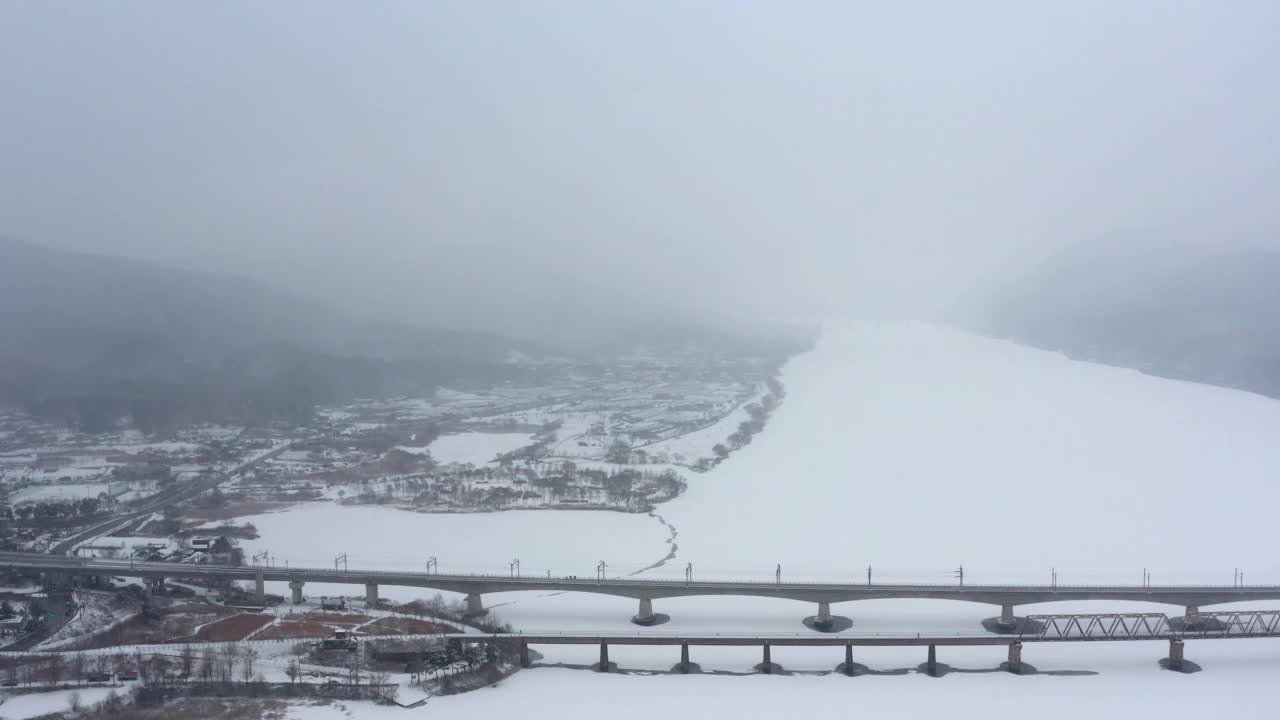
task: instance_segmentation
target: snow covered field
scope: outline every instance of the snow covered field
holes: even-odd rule
[[[620,572],[633,572],[656,561],[666,554],[668,533],[660,523],[645,515],[582,511],[516,511],[480,514],[436,514],[405,512],[393,508],[311,503],[293,511],[242,517],[255,525],[261,538],[241,543],[247,553],[270,552],[281,565],[286,559],[294,566],[331,567],[335,556],[346,553],[350,567],[381,569],[422,568],[428,556],[437,556],[441,573],[508,573],[510,560],[519,556],[524,573],[592,576],[596,562],[605,557]],[[409,589],[410,597],[422,596],[422,591]],[[383,595],[396,597],[393,587]],[[347,594],[358,589],[347,586]]]
[[[39,485],[26,487],[14,493],[11,498],[11,503],[16,504],[42,502],[58,500],[76,500],[95,497],[108,491],[108,485],[104,483],[68,483],[64,484]]]
[[[1060,583],[1138,582],[1145,567],[1155,583],[1230,583],[1234,567],[1245,568],[1250,583],[1280,583],[1270,508],[1280,464],[1280,402],[1241,392],[1154,378],[1131,371],[1076,362],[1055,354],[926,326],[831,326],[816,351],[789,362],[783,377],[789,396],[761,436],[717,470],[695,478],[686,494],[656,511],[678,531],[676,558],[653,573],[679,577],[691,561],[697,577],[770,577],[779,562],[785,578],[862,578],[871,564],[877,580],[952,582],[952,571],[963,563],[967,582],[1046,581],[1056,567]],[[914,716],[944,707],[1008,714],[1016,709],[1074,717],[1106,708],[1109,715],[1202,713],[1260,702],[1280,666],[1280,643],[1265,641],[1190,642],[1187,657],[1207,670],[1191,677],[1159,672],[1155,664],[1166,648],[1149,643],[1029,648],[1025,661],[1043,670],[1085,670],[1097,675],[1014,677],[993,673],[942,677],[612,677],[571,670],[536,669],[503,684],[502,690],[431,701],[450,716],[520,711],[537,717],[598,702],[623,716],[755,715],[764,709],[835,710],[854,697],[881,716]],[[263,536],[252,548],[324,565],[345,550],[356,565],[412,567],[430,554],[440,557],[441,567],[504,571],[507,558],[520,557],[525,571],[589,574],[597,559],[625,569],[666,555],[668,530],[655,518],[607,513],[503,513],[494,515],[420,516],[377,509],[336,507],[253,519]],[[634,600],[572,594],[509,593],[484,597],[502,618],[525,630],[614,630],[633,632]],[[684,598],[654,603],[672,621],[653,630],[805,632],[799,620],[814,609],[793,601],[743,598]],[[942,601],[877,601],[835,605],[832,612],[854,618],[853,632],[972,632],[995,608]],[[666,670],[677,660],[668,649],[624,648],[612,657],[622,667]],[[759,660],[751,650],[698,650],[704,669],[746,672]],[[833,669],[839,653],[797,649],[775,654],[775,663],[815,672]],[[1181,610],[1145,604],[1065,603],[1021,608],[1019,612]],[[940,661],[967,668],[993,670],[1003,658],[991,649],[946,650]],[[920,651],[881,649],[857,661],[887,669],[913,668],[924,659]],[[547,648],[548,662],[587,664],[597,650],[589,648]],[[386,597],[421,597],[421,590],[384,588]]]
[[[480,465],[493,461],[497,455],[515,450],[532,443],[532,435],[520,433],[494,433],[472,432],[459,434],[440,436],[427,447],[436,463],[469,463]]]
[[[57,712],[65,712],[69,710],[72,696],[77,695],[83,708],[104,701],[113,691],[111,687],[85,687],[75,689],[31,694],[16,694],[6,698],[0,706],[0,717],[9,720],[23,720]],[[124,693],[127,689],[113,689],[116,693]]]

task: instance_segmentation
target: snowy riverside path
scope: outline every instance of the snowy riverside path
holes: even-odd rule
[[[1145,568],[1156,584],[1232,583],[1233,568],[1244,568],[1250,584],[1280,583],[1270,512],[1280,465],[1280,402],[1247,393],[1150,377],[1133,371],[1072,361],[1057,354],[924,325],[829,325],[817,350],[792,360],[783,371],[788,397],[761,436],[710,474],[693,476],[688,493],[658,510],[679,533],[677,558],[650,573],[679,577],[690,561],[698,578],[771,577],[779,563],[787,579],[865,578],[868,564],[883,582],[949,582],[960,564],[973,583],[1047,582],[1053,568],[1063,584],[1139,583]],[[602,558],[619,574],[666,555],[668,534],[653,518],[605,513],[503,513],[485,516],[422,516],[392,511],[327,508],[278,516],[280,523],[312,525],[308,513],[343,513],[324,517],[325,537],[288,540],[270,515],[254,519],[264,536],[257,545],[282,557],[324,564],[348,545],[388,562],[432,554],[462,570],[498,570],[518,556],[525,571],[589,575]],[[1163,649],[1147,644],[1044,648],[1024,660],[1042,670],[1086,670],[1153,690],[1155,683],[1240,692],[1254,672],[1280,672],[1280,646],[1262,641],[1190,643],[1187,656],[1207,669],[1191,678],[1154,671]],[[795,601],[720,597],[663,599],[654,608],[672,618],[656,632],[805,632],[799,621],[814,609]],[[526,631],[591,630],[639,631],[627,621],[636,610],[631,600],[573,594],[507,593],[484,598],[503,619]],[[852,632],[969,632],[994,611],[988,606],[924,600],[858,602],[833,605],[833,613],[853,618]],[[973,684],[953,699],[988,696],[993,683],[1026,682],[1055,686],[1047,693],[1074,699],[1087,676],[1019,678],[950,676],[947,685]],[[541,669],[521,674],[482,702],[524,704],[541,698],[539,681],[569,671]],[[1152,604],[1090,602],[1027,606],[1018,612],[1182,611]],[[775,652],[774,661],[796,670],[830,670],[841,658],[808,649]],[[660,650],[634,647],[613,654],[619,666],[666,671],[676,660]],[[706,649],[701,660],[706,670],[749,671],[760,658],[730,649]],[[581,675],[557,680],[563,692],[634,692],[616,679]],[[858,662],[888,669],[913,668],[924,659],[909,651],[878,649]],[[756,680],[711,679],[751,698],[767,686],[782,692],[788,677]],[[967,648],[940,659],[964,667],[993,669],[1002,658]],[[720,695],[692,678],[635,680],[657,690],[675,682],[706,698]],[[546,662],[589,664],[595,651],[556,648]],[[459,697],[438,703],[472,713],[482,701]],[[911,677],[864,678],[864,684],[917,682]],[[412,597],[421,591],[386,589],[385,595]]]

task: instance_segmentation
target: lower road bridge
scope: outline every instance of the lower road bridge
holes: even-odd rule
[[[162,584],[165,578],[193,578],[252,581],[260,598],[265,594],[265,581],[289,582],[294,602],[301,602],[306,582],[364,585],[368,602],[377,603],[380,585],[415,587],[465,594],[468,615],[485,614],[484,594],[525,591],[577,592],[627,597],[639,601],[634,623],[652,625],[658,618],[653,605],[657,599],[691,596],[742,596],[780,598],[816,604],[816,612],[809,623],[818,630],[839,629],[830,607],[835,603],[876,599],[939,599],[987,604],[1001,608],[994,625],[1002,632],[1015,632],[1021,624],[1014,613],[1015,607],[1053,602],[1093,600],[1135,601],[1184,606],[1184,625],[1195,628],[1200,621],[1202,607],[1249,601],[1280,600],[1280,586],[1124,586],[872,584],[764,581],[705,581],[665,579],[623,578],[530,577],[371,570],[142,562],[80,558],[33,553],[0,552],[0,566],[38,571],[52,577],[130,576]]]
[[[1006,646],[1008,660],[1001,666],[1013,674],[1022,673],[1023,643],[1137,641],[1168,641],[1168,655],[1163,661],[1164,668],[1185,670],[1185,641],[1196,639],[1243,639],[1280,637],[1280,611],[1242,611],[1204,614],[1199,629],[1191,629],[1158,613],[1114,614],[1031,615],[1022,626],[1023,630],[1011,635],[826,635],[715,635],[638,633],[629,635],[551,634],[528,635],[522,634],[448,636],[463,642],[482,642],[487,637],[518,643],[520,663],[524,668],[531,665],[529,645],[600,645],[599,671],[610,671],[609,646],[681,646],[679,670],[687,673],[691,670],[690,648],[698,646],[760,647],[762,661],[757,667],[763,673],[772,673],[771,647],[799,647],[844,646],[844,661],[836,670],[849,675],[855,675],[854,647],[918,646],[928,648],[924,668],[928,674],[936,674],[938,646]]]
[[[976,634],[900,633],[857,634],[739,633],[718,634],[617,633],[406,633],[356,638],[356,642],[394,639],[402,643],[417,641],[433,644],[498,645],[517,656],[522,667],[532,666],[531,645],[598,645],[600,661],[596,668],[607,673],[613,668],[609,654],[610,646],[680,646],[679,671],[691,672],[691,647],[758,647],[763,661],[756,667],[763,673],[773,673],[772,649],[778,647],[844,647],[844,661],[836,671],[855,676],[861,667],[854,664],[854,647],[927,647],[927,659],[921,668],[930,674],[937,674],[939,647],[1005,647],[1009,656],[1002,668],[1017,675],[1024,671],[1022,656],[1024,643],[1168,641],[1168,655],[1161,663],[1170,670],[1194,670],[1185,663],[1185,643],[1190,640],[1280,638],[1280,611],[1204,612],[1199,628],[1189,629],[1185,624],[1158,613],[1029,615],[1016,633],[1003,635],[987,633]],[[332,638],[318,636],[170,645],[147,645],[146,649],[176,652],[179,647],[199,647],[207,650],[234,643],[247,647],[262,647],[280,643],[319,642]],[[101,648],[94,650],[49,650],[26,654],[44,656],[68,652],[115,653],[119,648]]]

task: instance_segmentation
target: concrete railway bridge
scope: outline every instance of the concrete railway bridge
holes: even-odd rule
[[[266,566],[237,566],[88,559],[43,554],[0,552],[0,566],[45,572],[47,579],[111,576],[139,577],[152,584],[162,584],[166,578],[199,578],[253,582],[259,598],[265,596],[265,581],[290,583],[293,603],[302,602],[306,582],[363,585],[368,602],[377,603],[380,585],[426,588],[465,595],[468,615],[484,615],[484,594],[526,591],[582,592],[637,599],[639,608],[632,621],[640,625],[653,625],[660,617],[654,612],[654,600],[692,596],[743,596],[787,599],[816,604],[816,613],[808,622],[817,630],[842,629],[830,610],[833,603],[878,599],[939,599],[987,604],[1001,608],[993,628],[1008,633],[1020,626],[1015,607],[1053,602],[1093,600],[1134,601],[1184,606],[1184,624],[1193,628],[1200,620],[1200,607],[1242,602],[1280,599],[1280,586],[1123,586],[855,584],[835,583],[672,580],[668,579],[529,577]]]

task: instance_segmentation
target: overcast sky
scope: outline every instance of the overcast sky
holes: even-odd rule
[[[27,240],[253,273],[306,290],[332,286],[340,296],[406,308],[416,301],[415,281],[463,246],[471,258],[514,254],[504,272],[561,281],[581,273],[603,286],[697,307],[821,314],[864,305],[928,310],[1000,279],[1070,242],[1275,242],[1280,221],[1280,3],[1085,0],[976,2],[442,2],[9,2],[0,3],[0,233]]]

